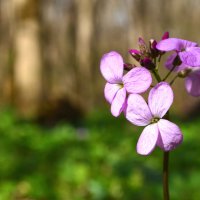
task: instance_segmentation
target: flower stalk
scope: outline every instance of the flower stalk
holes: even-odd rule
[[[163,198],[164,200],[168,200],[170,199],[169,194],[169,184],[168,180],[169,174],[169,152],[167,151],[168,152],[164,152],[163,155]]]
[[[169,84],[172,85],[174,82],[179,76],[178,73],[171,81]]]
[[[167,74],[164,78],[163,81],[165,81],[171,74],[176,67],[176,65],[173,66],[173,67]]]
[[[169,151],[164,151],[163,154],[163,198],[164,200],[168,200],[170,199],[169,188],[169,177],[168,179],[169,175]],[[169,111],[168,111],[165,116],[165,119],[169,120]]]
[[[152,72],[158,83],[162,81],[162,80],[156,69],[155,69],[153,70],[152,71]]]

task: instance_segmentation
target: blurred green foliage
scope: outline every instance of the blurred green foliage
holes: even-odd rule
[[[137,155],[135,149],[136,143],[142,128],[137,128],[125,121],[124,117],[116,118],[112,117],[108,111],[103,111],[94,113],[89,116],[78,126],[73,126],[65,123],[61,123],[52,128],[48,128],[42,127],[32,122],[24,122],[19,120],[12,111],[6,110],[0,112],[0,200],[20,200],[24,199],[39,200],[134,200],[132,199],[141,200],[162,199],[162,151],[158,148],[148,157]],[[200,118],[187,122],[177,122],[181,128],[184,134],[184,143],[178,148],[170,154],[170,188],[172,199],[183,200],[196,200],[200,199],[200,192],[199,188],[200,180],[200,145],[199,147],[200,137],[199,130]]]

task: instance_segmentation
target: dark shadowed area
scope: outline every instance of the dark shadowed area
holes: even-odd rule
[[[137,128],[126,121],[123,115],[118,118],[113,117],[110,113],[110,105],[105,101],[103,92],[105,81],[100,73],[99,65],[102,55],[112,50],[118,51],[123,57],[126,62],[135,63],[127,51],[132,48],[138,48],[138,38],[143,37],[147,44],[151,38],[160,40],[165,31],[169,31],[171,37],[182,38],[200,43],[199,15],[200,11],[199,0],[62,0],[0,0],[0,167],[0,200],[127,200],[162,199],[162,151],[158,148],[148,157],[137,155],[135,147],[142,128]],[[170,189],[172,198],[177,200],[200,199],[199,185],[200,181],[199,137],[200,119],[200,99],[188,95],[185,89],[183,79],[178,79],[173,86],[175,97],[171,112],[172,121],[176,122],[180,127],[184,135],[184,141],[182,145],[170,154]],[[167,73],[163,63],[161,63],[162,75]]]

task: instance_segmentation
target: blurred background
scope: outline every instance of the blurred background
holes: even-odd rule
[[[199,15],[200,11],[200,5],[198,0],[54,0],[0,0],[0,200],[130,200],[134,199],[139,200],[162,199],[162,151],[157,148],[149,157],[143,157],[136,154],[135,148],[137,140],[142,129],[135,127],[126,121],[123,116],[116,119],[110,115],[110,106],[104,101],[103,90],[105,82],[100,73],[99,66],[101,56],[111,50],[115,50],[121,53],[127,62],[133,61],[127,51],[131,48],[137,48],[138,37],[143,37],[147,42],[153,38],[159,40],[165,31],[170,31],[170,37],[177,37],[182,38],[200,43]],[[176,150],[171,153],[170,162],[170,187],[172,199],[195,200],[200,199],[199,183],[200,184],[199,131],[200,117],[199,113],[200,99],[189,96],[185,91],[184,80],[178,80],[174,86],[175,94],[175,101],[172,107],[171,117],[181,128],[184,134],[184,143]],[[163,67],[162,74],[167,73]]]

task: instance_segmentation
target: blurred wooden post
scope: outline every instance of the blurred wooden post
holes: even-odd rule
[[[77,91],[79,96],[81,106],[87,111],[87,109],[91,107],[92,99],[92,84],[91,63],[91,47],[93,23],[93,14],[92,10],[93,6],[93,0],[76,0],[77,17],[76,26],[76,56],[77,78]]]
[[[39,0],[12,0],[15,16],[14,27],[15,25],[14,36],[14,48],[15,52],[14,71],[14,94],[15,102],[20,113],[26,117],[33,117],[37,113],[39,106],[41,95],[42,84],[41,86],[42,79],[42,73],[41,69],[42,67],[40,47],[40,41],[39,37],[40,33],[39,18]]]
[[[127,33],[128,43],[128,47],[129,49],[134,47],[134,45],[136,49],[138,45],[138,38],[142,36],[145,32],[145,28],[146,24],[144,24],[144,19],[145,13],[143,13],[143,9],[147,8],[146,7],[146,3],[145,0],[141,1],[142,0],[132,0],[127,3],[128,17],[128,29]],[[129,57],[130,61],[133,61],[132,57],[130,55]]]

